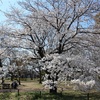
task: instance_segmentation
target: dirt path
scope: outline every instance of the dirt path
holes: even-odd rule
[[[18,88],[19,90],[24,92],[27,91],[35,91],[44,90],[43,86],[41,86],[43,85],[36,82],[22,82],[20,86]]]

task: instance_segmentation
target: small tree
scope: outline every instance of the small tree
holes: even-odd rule
[[[69,57],[69,58],[63,55],[55,54],[50,54],[52,55],[48,55],[41,60],[43,67],[44,65],[43,69],[44,69],[46,73],[44,79],[44,83],[43,81],[44,86],[49,88],[50,89],[50,93],[57,93],[57,84],[62,81],[65,81],[67,77],[67,76],[71,76],[72,74],[71,69],[72,69],[69,65],[68,61],[72,59]]]
[[[75,80],[71,80],[73,81],[71,82],[77,86],[77,89],[76,87],[73,89],[76,89],[84,92],[87,93],[87,100],[89,100],[89,96],[90,90],[94,88],[95,84],[95,80],[90,79],[89,81],[88,78],[84,80],[78,80],[80,79]]]

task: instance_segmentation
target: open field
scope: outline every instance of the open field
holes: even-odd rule
[[[73,91],[71,87],[70,86],[66,86],[67,87],[65,88],[64,88],[65,86],[64,84],[63,84],[60,86],[61,88],[62,86],[64,89],[63,92],[61,92],[60,88],[59,89],[58,93],[56,94],[49,94],[49,91],[45,89],[44,88],[44,87],[35,80],[36,81],[32,80],[34,81],[22,81],[20,86],[18,87],[19,91],[19,95],[18,96],[18,91],[6,92],[1,92],[0,95],[0,100],[87,100],[87,94],[85,93],[83,93],[79,91]],[[100,100],[100,92],[91,92],[90,94],[90,98],[89,100],[95,100]],[[7,83],[9,82],[10,84],[10,81],[6,81]]]

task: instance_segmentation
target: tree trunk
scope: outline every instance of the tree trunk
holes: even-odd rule
[[[21,75],[21,74],[19,70],[18,71],[18,81],[20,86],[21,84],[21,79],[20,81]]]
[[[4,84],[4,77],[2,77],[2,81],[1,84]]]
[[[12,73],[11,75],[11,81],[15,80],[14,79],[14,75]]]
[[[30,75],[31,80],[33,80],[33,71]]]
[[[87,100],[89,100],[89,93],[87,93]]]
[[[52,90],[51,88],[49,92],[52,93],[56,94],[57,92],[57,87],[56,86],[52,88]]]
[[[2,64],[1,58],[0,60],[0,67],[3,67]]]
[[[39,83],[42,84],[42,75],[41,70],[41,66],[39,66]]]
[[[21,85],[20,77],[19,75],[18,83],[19,81],[19,85]]]
[[[43,58],[45,56],[45,52],[44,48],[39,46],[39,48],[38,52],[41,58]],[[42,75],[41,70],[41,66],[39,66],[39,82],[41,85],[42,81]]]

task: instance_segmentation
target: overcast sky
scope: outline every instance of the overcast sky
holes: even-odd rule
[[[20,1],[18,0],[0,0],[3,2],[0,2],[0,11],[1,9],[0,14],[0,23],[2,23],[6,18],[2,12],[3,11],[8,11],[10,9],[10,5],[18,6],[17,5],[17,1]]]

